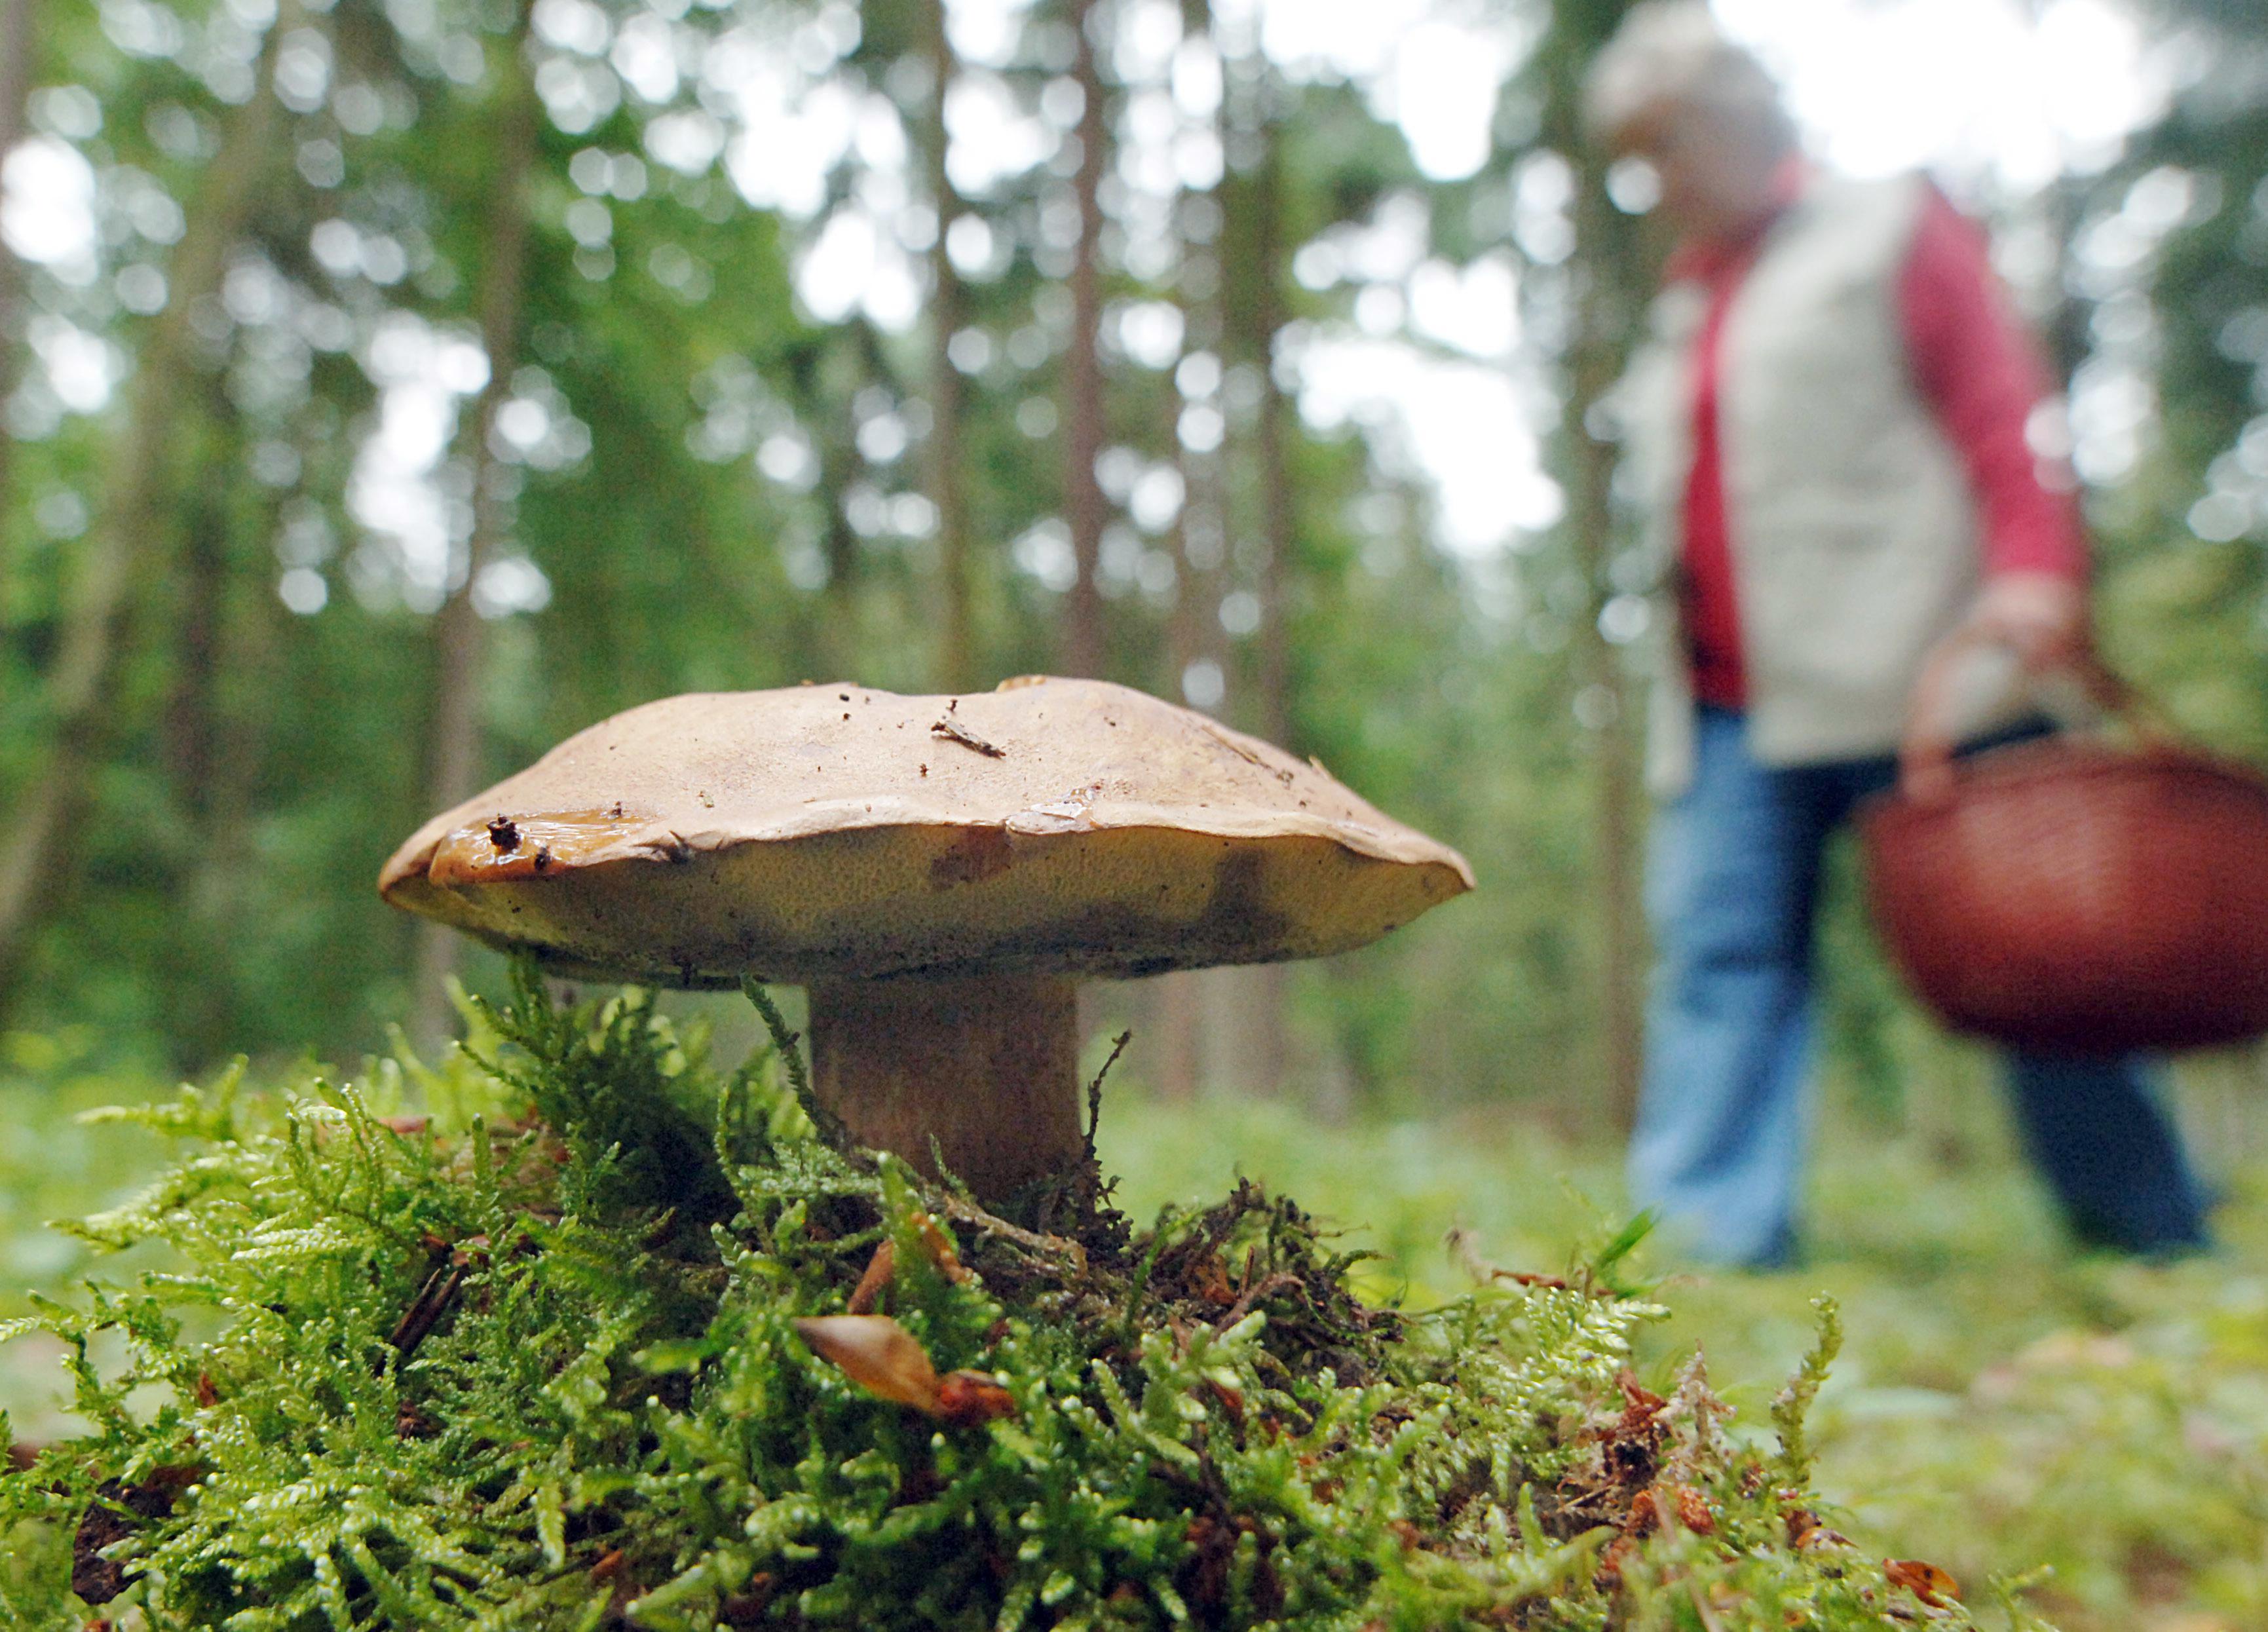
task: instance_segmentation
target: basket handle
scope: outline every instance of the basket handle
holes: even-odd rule
[[[1940,803],[1951,795],[1954,785],[1953,756],[1957,744],[1953,713],[1954,690],[1962,661],[1980,649],[2008,644],[1987,627],[1970,621],[1957,627],[1934,646],[1926,659],[1911,697],[1899,751],[1901,794],[1923,804]],[[2132,723],[2142,735],[2155,739],[2170,734],[2162,719],[2133,688],[2102,662],[2091,646],[2084,646],[2054,667],[2075,678],[2090,699],[2107,713]]]

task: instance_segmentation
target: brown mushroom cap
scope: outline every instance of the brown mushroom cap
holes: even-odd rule
[[[1314,765],[1185,709],[1107,682],[1036,678],[960,698],[902,696],[847,684],[676,697],[625,711],[568,739],[526,770],[429,823],[396,851],[379,878],[387,900],[572,972],[685,986],[998,971],[1128,976],[1190,967],[1321,956],[1361,945],[1473,885],[1457,853],[1384,816]]]

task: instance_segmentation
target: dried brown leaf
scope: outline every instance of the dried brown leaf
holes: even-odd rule
[[[794,1322],[798,1333],[813,1352],[838,1367],[850,1379],[877,1396],[938,1415],[940,1381],[924,1348],[894,1318],[865,1314],[804,1318]]]
[[[1933,1607],[1942,1607],[1946,1601],[1960,1599],[1958,1583],[1947,1570],[1920,1560],[1885,1560],[1885,1576],[1892,1585],[1908,1588],[1923,1604]]]

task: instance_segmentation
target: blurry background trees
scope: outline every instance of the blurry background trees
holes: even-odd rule
[[[0,0],[0,138],[11,138],[0,280],[0,1028],[93,1022],[109,1049],[186,1070],[239,1051],[353,1055],[399,1023],[440,1026],[440,977],[496,972],[375,902],[377,865],[423,816],[610,711],[668,692],[855,677],[903,690],[976,687],[1035,669],[1104,674],[1271,735],[1473,857],[1484,890],[1382,946],[1328,965],[1167,980],[1115,998],[1142,1033],[1130,1066],[1160,1089],[1284,1085],[1328,1110],[1357,1099],[1523,1097],[1575,1131],[1604,1130],[1629,1088],[1638,968],[1631,712],[1618,657],[1641,612],[1618,579],[1609,388],[1659,252],[1575,144],[1574,86],[1621,0],[1463,0],[1366,8],[1209,0]],[[2143,14],[2171,87],[2152,123],[2043,193],[1962,192],[2006,225],[2012,280],[2055,336],[2073,386],[2067,431],[2103,537],[2112,650],[2209,740],[2268,759],[2268,48],[2250,7],[2166,0]],[[1837,1057],[1884,1116],[1930,1117],[1910,1096],[1952,1057],[1903,1010],[1845,905],[1835,922]],[[1426,417],[1477,394],[1517,404],[1494,535],[1477,543],[1425,477]],[[1468,155],[1417,152],[1403,116],[1428,65],[1494,86],[1494,116]],[[1376,38],[1334,55],[1313,23],[1340,10]]]

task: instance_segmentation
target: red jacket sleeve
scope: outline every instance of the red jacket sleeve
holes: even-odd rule
[[[1898,284],[1901,314],[1915,385],[1965,466],[1977,507],[1987,573],[2029,571],[2084,578],[2086,549],[2074,497],[2046,482],[2025,432],[2029,414],[2046,395],[2046,372],[2040,356],[1992,270],[1983,233],[1932,187]]]

